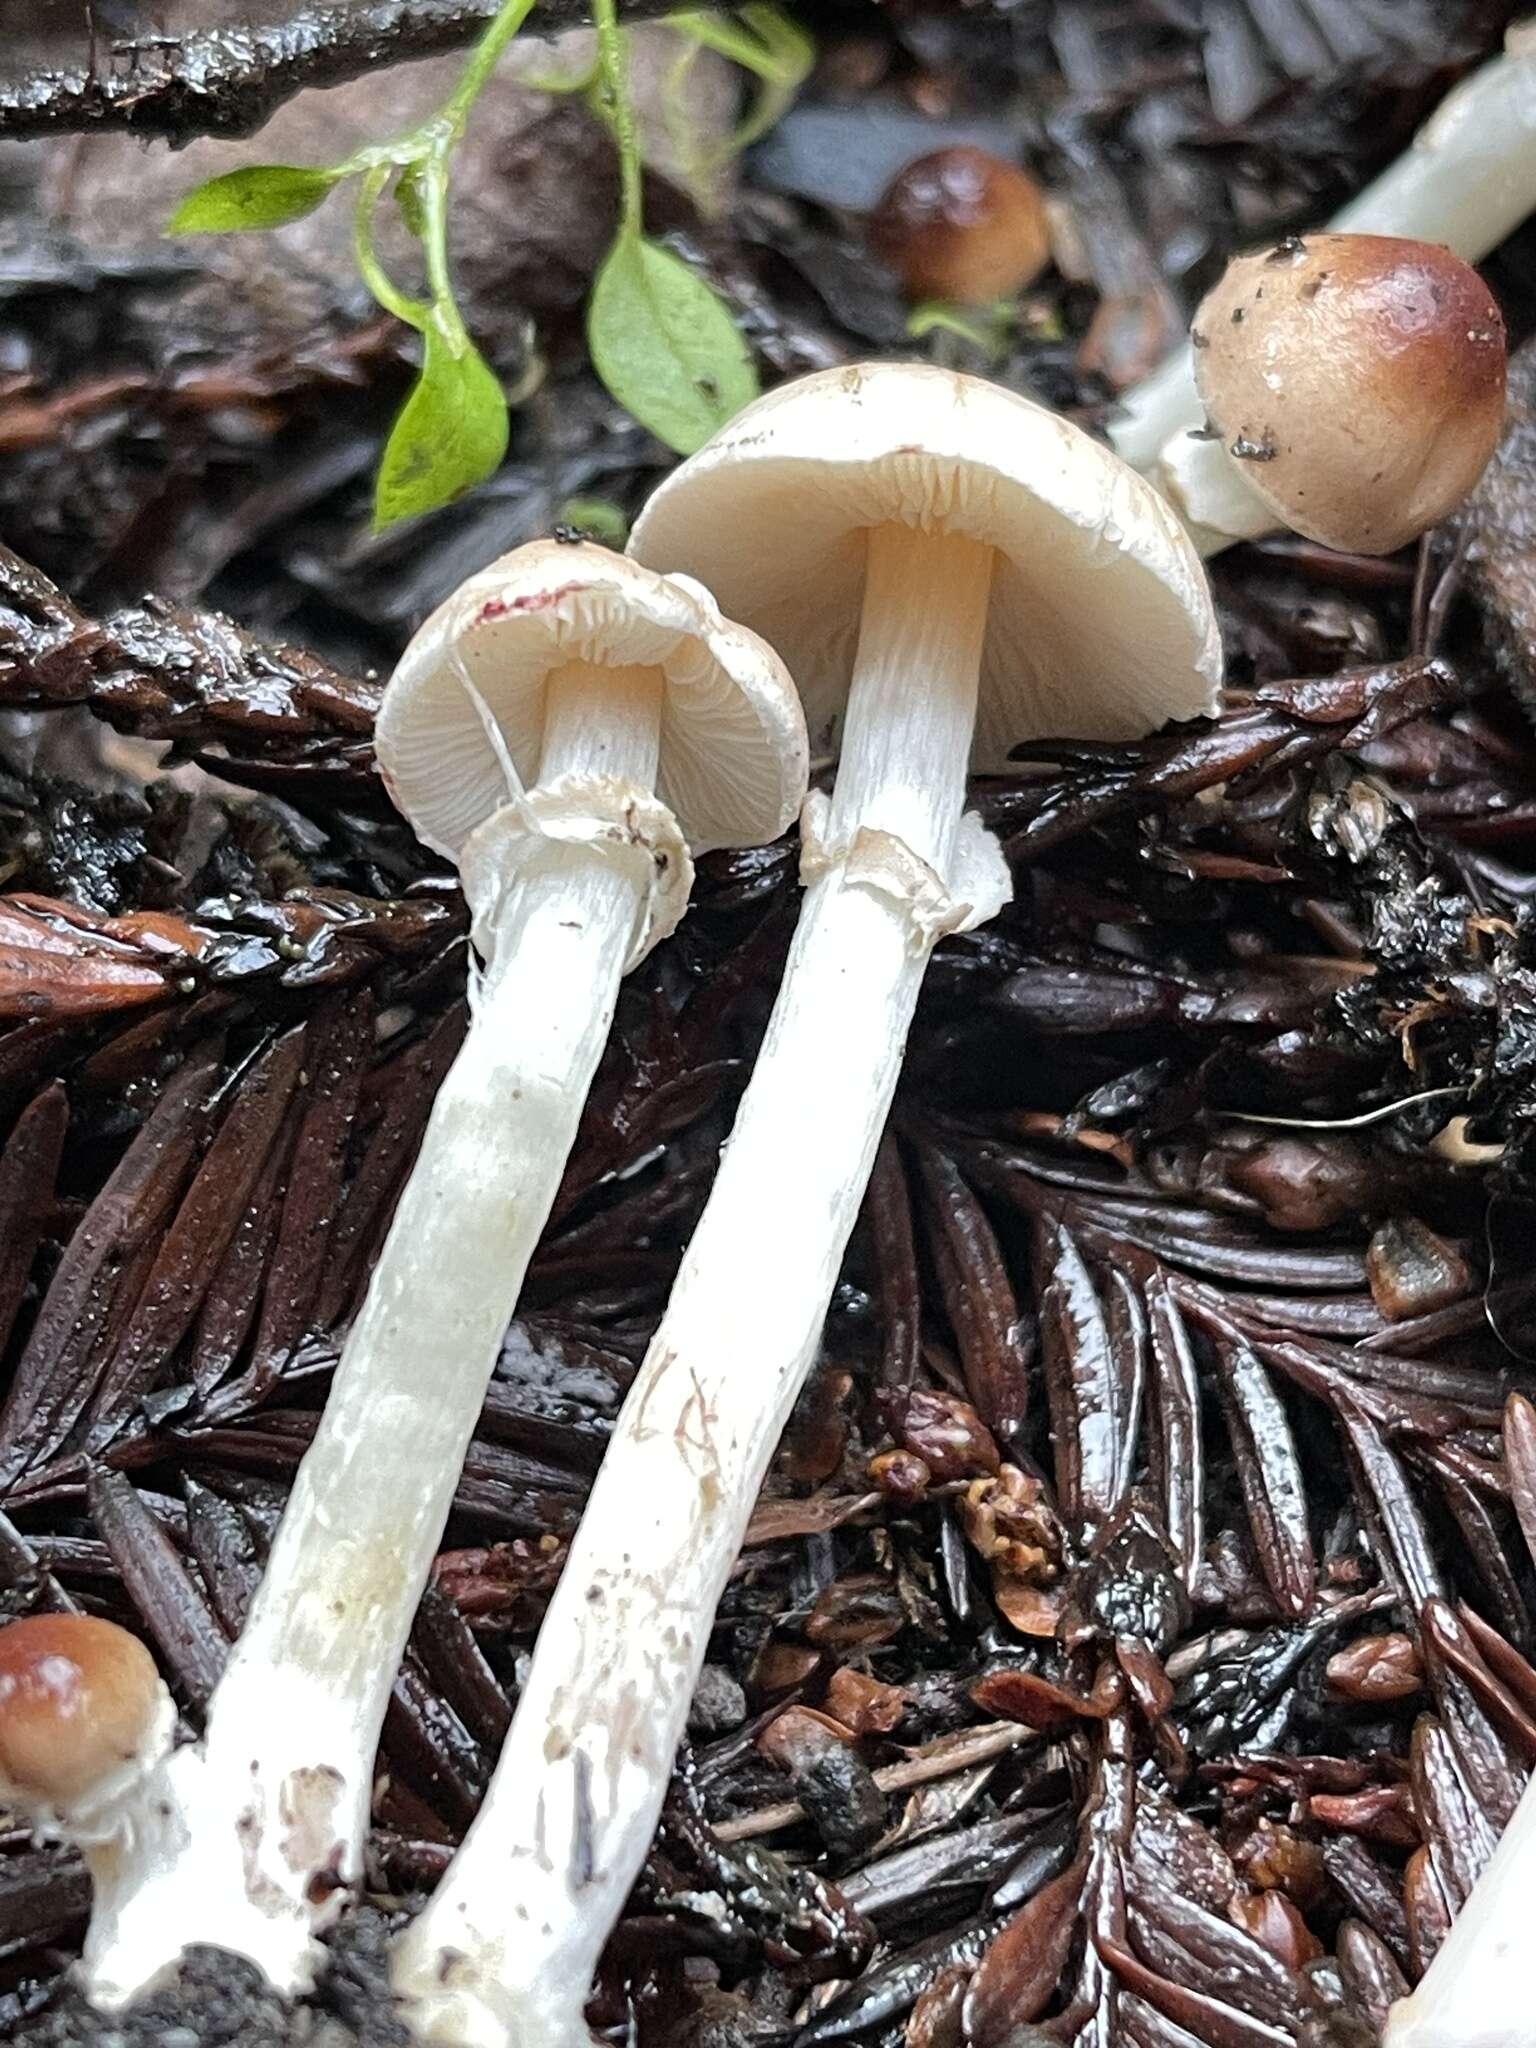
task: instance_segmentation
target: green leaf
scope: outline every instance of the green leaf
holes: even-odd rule
[[[622,509],[610,500],[595,497],[573,496],[564,501],[557,511],[554,525],[577,529],[593,540],[615,551],[622,551],[628,538],[628,521]]]
[[[423,367],[389,435],[376,480],[374,526],[378,530],[448,503],[496,471],[505,452],[509,431],[506,401],[494,373],[468,340],[448,333],[435,320],[425,328]]]
[[[753,360],[723,301],[675,255],[641,236],[621,231],[599,271],[587,312],[588,345],[594,366],[611,394],[642,424],[679,454],[691,454],[759,392]]]
[[[667,15],[667,23],[692,40],[696,48],[710,48],[753,74],[762,85],[753,108],[715,155],[723,160],[744,150],[774,127],[793,103],[799,89],[815,66],[816,41],[772,0],[749,0],[740,10],[740,22],[732,20],[715,9],[689,9]]]
[[[941,301],[923,301],[912,308],[906,323],[906,331],[912,339],[923,339],[935,333],[955,336],[994,360],[1002,354],[1015,324],[1013,305],[1005,300],[978,308],[965,308]]]
[[[338,169],[258,164],[217,176],[192,189],[181,200],[166,227],[169,234],[202,233],[274,228],[306,216],[323,201],[343,173]]]

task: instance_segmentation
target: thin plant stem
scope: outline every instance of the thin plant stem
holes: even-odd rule
[[[371,293],[382,306],[408,325],[419,330],[424,326],[430,310],[427,304],[401,291],[380,262],[373,248],[372,231],[373,216],[388,184],[393,168],[388,162],[375,164],[368,170],[360,185],[354,219],[354,251],[359,270]]]
[[[448,164],[445,154],[434,154],[423,166],[421,182],[423,214],[422,241],[435,323],[442,329],[456,349],[468,346],[470,341],[457,305],[448,268],[447,225]]]
[[[616,0],[594,0],[593,15],[597,35],[600,79],[617,146],[621,181],[621,234],[639,237],[643,224],[640,159]]]
[[[431,318],[456,345],[469,341],[454,296],[447,258],[447,202],[450,155],[462,133],[470,111],[504,49],[531,12],[537,0],[507,0],[475,46],[452,94],[442,106],[414,131],[394,143],[361,151],[346,167],[365,171],[355,213],[354,248],[361,275],[380,305],[419,330]],[[430,301],[417,300],[396,287],[374,252],[372,218],[395,170],[420,172],[423,215],[423,249],[431,295]]]
[[[459,83],[446,105],[444,113],[454,124],[456,133],[461,128],[470,108],[489,77],[507,44],[520,28],[535,4],[535,0],[505,0],[505,3],[472,50]]]

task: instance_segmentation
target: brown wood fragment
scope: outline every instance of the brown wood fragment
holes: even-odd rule
[[[213,1044],[186,1061],[171,1080],[74,1233],[56,1270],[17,1368],[0,1420],[0,1486],[14,1481],[33,1464],[55,1456],[61,1450],[93,1391],[85,1369],[135,1258],[147,1252],[152,1258],[156,1235],[167,1219],[204,1130],[223,1048]]]

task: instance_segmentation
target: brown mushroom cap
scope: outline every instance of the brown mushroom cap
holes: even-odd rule
[[[1268,250],[1234,260],[1198,310],[1192,328],[1196,381],[1211,422],[1248,483],[1286,526],[1329,547],[1373,554],[1391,553],[1446,516],[1476,483],[1500,436],[1504,410],[1505,338],[1501,313],[1477,272],[1443,246],[1395,237],[1343,234],[1289,238]]]
[[[896,174],[869,218],[868,235],[873,252],[899,275],[908,296],[976,305],[1011,294],[1031,282],[1050,263],[1051,249],[1049,222],[1040,188],[1021,169],[973,145],[954,145],[917,157]]]
[[[142,1761],[159,1736],[167,1701],[152,1657],[137,1639],[111,1622],[86,1616],[64,1614],[27,1617],[0,1628],[0,1796],[27,1808],[66,1810],[88,1804],[128,1767]]]

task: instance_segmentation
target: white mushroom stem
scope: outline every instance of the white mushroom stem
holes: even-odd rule
[[[552,672],[547,682],[539,782],[546,787],[563,775],[605,775],[634,784],[648,793],[654,788],[658,764],[663,678],[659,670],[624,666],[603,667],[575,659]],[[631,903],[632,922],[638,911]]]
[[[95,2004],[116,2006],[127,2002],[143,1986],[134,1972],[124,1979],[120,1957],[147,1938],[156,1962],[142,1977],[145,1983],[175,1958],[164,1953],[164,1933],[142,1919],[144,1898],[175,1865],[188,1846],[184,1793],[201,1764],[200,1752],[186,1749],[166,1755],[124,1795],[111,1816],[112,1825],[93,1837],[71,1828],[60,1832],[82,1851],[92,1885],[90,1918],[78,1972]]]
[[[1506,50],[1453,88],[1401,158],[1332,218],[1333,231],[1399,235],[1445,244],[1470,263],[1481,259],[1536,209],[1536,23],[1526,21],[1507,32]],[[1107,432],[1115,450],[1169,496],[1206,554],[1276,529],[1275,516],[1251,491],[1219,442],[1190,438],[1202,429],[1205,415],[1195,388],[1192,351],[1187,345],[1123,397]]]
[[[312,1978],[315,1932],[339,1911],[342,1885],[360,1877],[379,1732],[400,1659],[524,1274],[551,1207],[647,905],[651,854],[624,826],[630,800],[651,802],[660,720],[661,676],[573,663],[550,679],[543,767],[549,777],[603,778],[616,812],[587,838],[545,837],[514,801],[479,827],[461,863],[486,971],[472,989],[471,1031],[433,1107],[422,1147],[341,1358],[321,1424],[300,1468],[243,1634],[212,1702],[204,1753],[182,1752],[154,1790],[180,1817],[156,1821],[153,1851],[135,1880],[120,1886],[113,1934],[93,1945],[90,1976],[98,2003],[120,2003],[194,1942],[213,1943],[252,1957],[280,1990],[304,1989]]]
[[[948,879],[956,861],[993,551],[972,540],[883,525],[871,533],[861,630],[826,841],[836,852],[810,883],[778,1000],[711,1195],[660,1326],[622,1411],[549,1613],[491,1791],[433,1900],[401,1941],[392,1977],[419,2035],[463,2048],[588,2048],[581,2010],[604,1942],[644,1861],[719,1601],[767,1465],[812,1359],[888,1111],[929,952],[942,924],[902,872],[904,854]]]
[[[1393,2006],[1383,2036],[1383,2048],[1528,2048],[1536,2039],[1536,1968],[1531,1939],[1531,1872],[1536,1869],[1536,1780],[1531,1779],[1499,1843],[1420,1984],[1409,1998]]]

